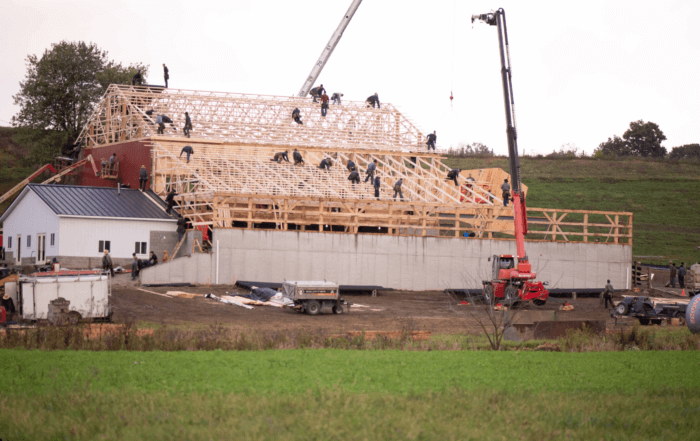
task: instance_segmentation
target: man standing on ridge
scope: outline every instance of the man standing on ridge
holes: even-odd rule
[[[377,161],[376,158],[373,162],[369,163],[368,167],[367,168],[367,176],[364,182],[367,183],[368,179],[372,185],[373,183],[374,185],[374,177],[376,170],[377,165]]]
[[[184,133],[186,137],[190,138],[190,131],[192,128],[192,124],[191,119],[188,113],[189,112],[185,112],[185,118],[186,116],[185,124],[183,130]]]
[[[430,151],[432,147],[433,152],[434,150],[435,152],[435,143],[437,138],[436,136],[436,132],[435,130],[432,134],[428,134],[427,137],[427,150]]]
[[[165,64],[166,63],[163,63],[164,75],[165,84],[165,88],[168,88],[169,72],[169,70]]]
[[[506,208],[510,199],[510,191],[511,189],[507,179],[504,179],[504,182],[501,186],[503,203]]]
[[[327,111],[329,107],[329,98],[325,92],[324,92],[321,97],[321,103],[322,101],[321,107],[321,111],[322,117],[326,117]]]
[[[148,171],[146,170],[145,165],[142,165],[142,166],[139,172],[139,188],[142,192],[146,191],[146,185],[149,179],[148,175]]]

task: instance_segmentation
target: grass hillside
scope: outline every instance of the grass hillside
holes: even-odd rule
[[[582,159],[553,159],[525,157],[521,159],[521,174],[523,183],[529,187],[527,207],[615,211],[634,212],[633,231],[633,252],[635,259],[647,263],[667,264],[669,260],[690,264],[700,261],[700,164],[695,162],[653,161],[638,159],[610,160]],[[507,158],[497,157],[493,158],[450,158],[444,162],[451,166],[462,169],[473,169],[497,167],[509,171]]]

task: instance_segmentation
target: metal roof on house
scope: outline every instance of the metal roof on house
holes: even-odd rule
[[[175,220],[165,212],[166,205],[163,200],[150,190],[144,193],[136,189],[123,189],[119,191],[115,188],[60,185],[28,184],[26,191],[32,191],[39,197],[58,215],[85,217],[100,217],[119,218]]]

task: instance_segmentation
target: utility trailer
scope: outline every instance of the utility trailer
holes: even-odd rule
[[[68,302],[65,313],[65,320],[70,323],[75,323],[84,319],[110,319],[112,314],[110,303],[110,275],[102,272],[90,272],[87,274],[46,276],[22,276],[10,286],[5,287],[11,294],[19,315],[22,319],[34,321],[50,319],[51,304],[61,298]]]
[[[687,301],[674,301],[674,299],[653,299],[643,296],[625,296],[610,313],[611,317],[618,318],[632,317],[638,319],[641,325],[660,325],[663,320],[674,318],[678,318],[681,324],[685,323],[687,305]]]
[[[293,302],[293,308],[300,312],[305,312],[310,315],[316,315],[325,310],[330,310],[335,314],[342,314],[346,309],[349,310],[349,304],[339,296],[339,285],[334,283],[325,281],[284,281],[282,288],[282,294]]]

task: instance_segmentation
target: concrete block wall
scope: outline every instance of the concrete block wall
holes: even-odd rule
[[[377,285],[397,289],[420,290],[441,290],[447,288],[481,288],[481,280],[490,279],[491,263],[486,258],[498,254],[515,254],[515,242],[506,240],[485,240],[470,238],[408,237],[231,229],[215,230],[213,253],[178,259],[141,272],[142,283],[190,282],[195,283],[215,283],[218,274],[219,284],[230,284],[234,280],[250,280],[280,283],[284,280],[327,280],[350,285]],[[603,288],[608,278],[616,289],[629,287],[632,252],[630,245],[590,243],[526,242],[526,249],[539,280],[548,281],[550,288]]]

